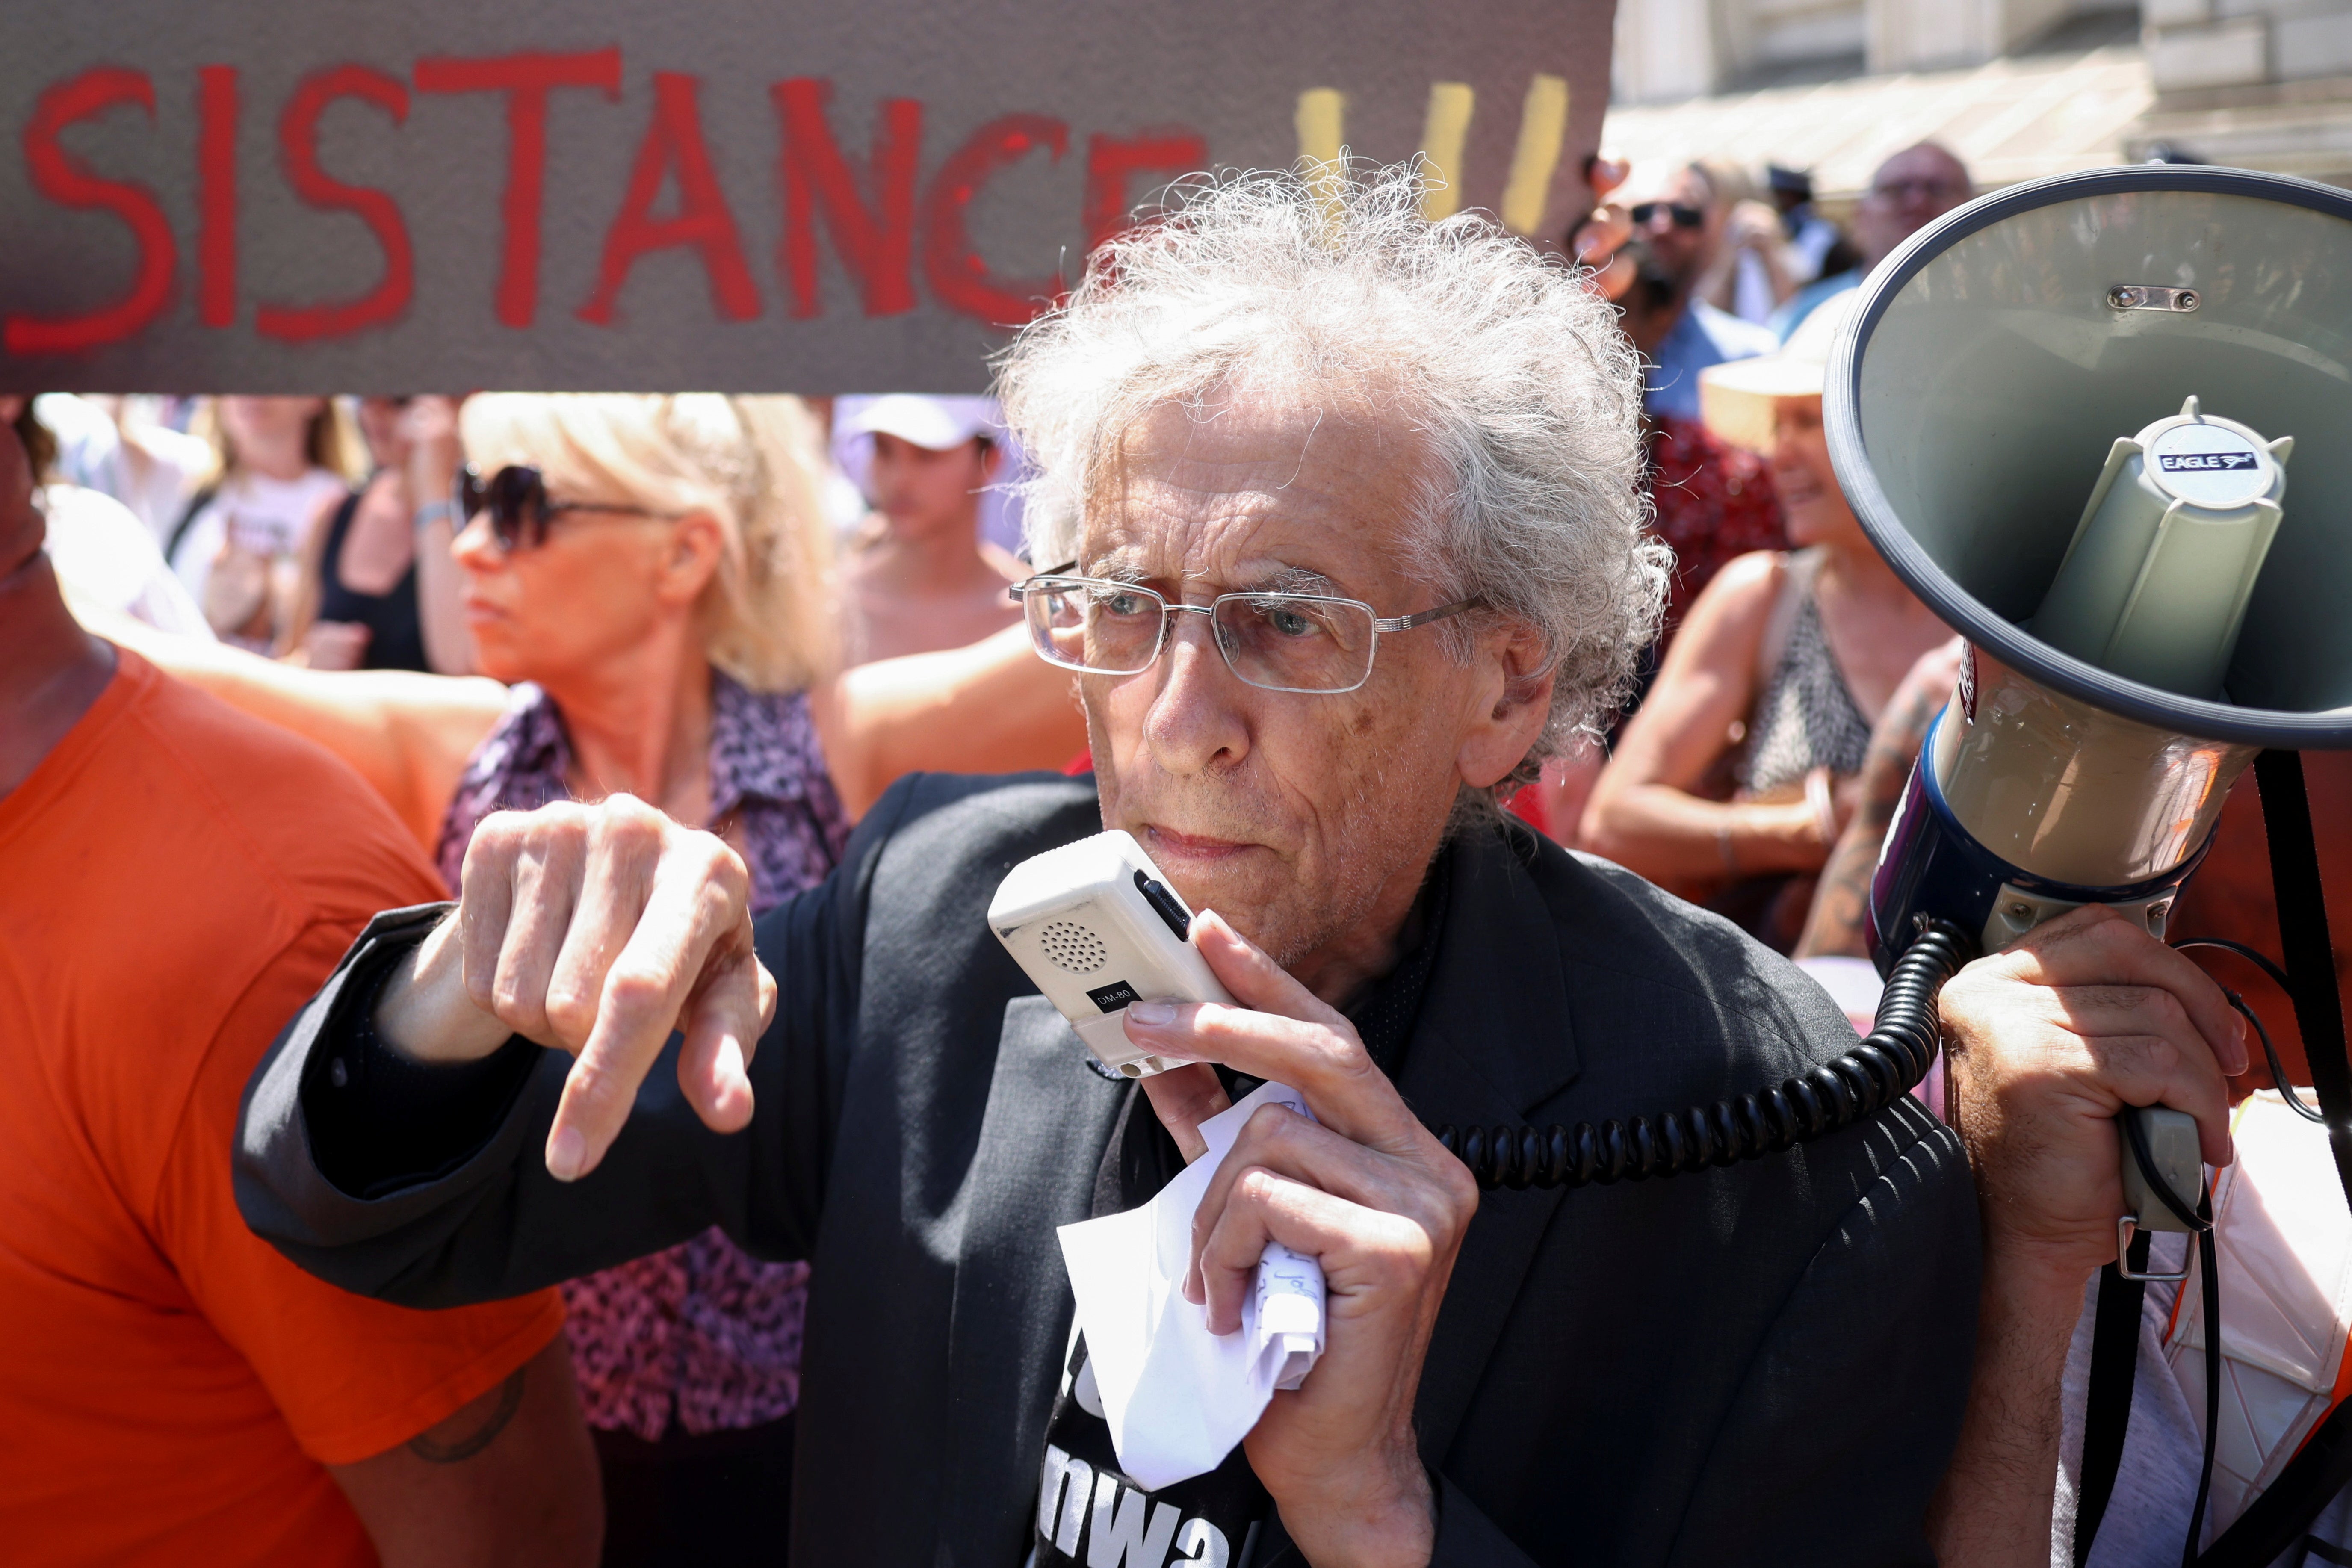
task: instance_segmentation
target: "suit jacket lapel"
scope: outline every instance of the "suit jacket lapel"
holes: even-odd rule
[[[1497,833],[1472,833],[1450,847],[1452,890],[1440,951],[1398,1085],[1404,1098],[1426,1125],[1526,1126],[1527,1114],[1572,1084],[1580,1069],[1554,918],[1519,854]],[[1424,1460],[1436,1468],[1448,1451],[1542,1237],[1564,1193],[1532,1191],[1486,1193],[1459,1253],[1423,1371],[1415,1417]]]
[[[941,1563],[1018,1562],[1066,1341],[1072,1302],[1055,1232],[1057,1226],[1088,1217],[1096,1171],[1126,1087],[1088,1069],[1086,1047],[1045,998],[1032,994],[1008,1003],[977,1146],[968,1167],[950,1335],[948,1416],[950,1421],[949,1504],[942,1521]]]

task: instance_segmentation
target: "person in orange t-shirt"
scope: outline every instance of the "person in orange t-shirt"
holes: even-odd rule
[[[440,897],[436,876],[388,808],[346,767],[310,742],[244,716],[83,632],[68,615],[47,556],[22,446],[0,430],[0,1554],[12,1563],[341,1564],[592,1563],[603,1527],[594,1463],[559,1335],[562,1307],[553,1291],[461,1311],[411,1311],[346,1294],[307,1275],[247,1231],[233,1199],[230,1147],[243,1087],[275,1037],[376,909]]]

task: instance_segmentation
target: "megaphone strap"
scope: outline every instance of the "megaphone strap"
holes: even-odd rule
[[[2270,749],[2258,753],[2253,765],[2263,809],[2287,984],[2315,1089],[2329,1130],[2330,1142],[2340,1181],[2352,1203],[2352,1061],[2347,1061],[2345,1024],[2300,752]]]
[[[2255,757],[2285,971],[2238,943],[2204,939],[2183,946],[2223,946],[2255,962],[2285,989],[2294,1006],[2339,1178],[2352,1203],[2352,1074],[2300,752],[2268,749]],[[2218,1429],[2220,1348],[2217,1254],[2210,1227],[2198,1236],[2207,1332],[2204,1458],[2182,1563],[2208,1568],[2251,1568],[2277,1560],[2352,1479],[2352,1404],[2338,1404],[2280,1474],[2201,1557],[2197,1550],[2208,1500]],[[2143,1284],[2123,1279],[2112,1264],[2103,1272],[2095,1312],[2074,1562],[2084,1568],[2119,1468],[2133,1391]],[[2277,1081],[2286,1084],[2265,1031],[2262,1039]]]
[[[2151,1233],[2142,1230],[2131,1240],[2131,1256],[2103,1268],[2095,1301],[2091,1360],[2085,1398],[2084,1443],[2077,1488],[2078,1500],[2072,1542],[2074,1568],[2084,1568],[2111,1498],[2121,1463],[2136,1380]],[[2127,1263],[2133,1278],[2123,1273],[2117,1263]]]

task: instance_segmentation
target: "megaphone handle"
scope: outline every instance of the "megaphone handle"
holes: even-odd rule
[[[2127,1212],[2117,1218],[2118,1272],[2126,1279],[2176,1281],[2188,1278],[2186,1259],[2179,1272],[2156,1272],[2135,1267],[2131,1260],[2135,1233],[2147,1231],[2200,1232],[2211,1226],[2182,1194],[2183,1189],[2203,1190],[2195,1119],[2167,1107],[2126,1107],[2118,1117],[2119,1170]]]

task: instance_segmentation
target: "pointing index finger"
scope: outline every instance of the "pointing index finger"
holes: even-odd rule
[[[560,1180],[574,1180],[595,1167],[627,1119],[637,1091],[709,967],[750,957],[743,871],[724,846],[698,836],[687,854],[665,857],[644,910],[626,943],[606,973],[593,1029],[570,1072],[547,1141],[548,1169]],[[706,1047],[696,1054],[705,1071],[685,1086],[698,1112],[730,1119],[737,1085],[748,1107],[749,1085],[722,1066],[711,1076],[712,1052]],[[709,1024],[709,1046],[757,1037],[757,1016]],[[757,1015],[757,987],[720,985],[706,1000],[740,1013],[746,996]],[[698,1096],[698,1085],[714,1092]]]

